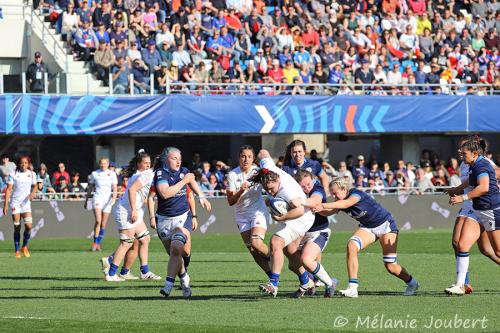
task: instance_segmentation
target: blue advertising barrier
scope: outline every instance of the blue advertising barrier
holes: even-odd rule
[[[418,96],[396,97],[346,96],[246,96],[224,95],[195,96],[189,95],[118,97],[114,96],[51,96],[29,95],[2,95],[0,99],[0,134],[70,135],[75,134],[144,134],[167,133],[381,133],[428,132],[500,131],[500,98],[495,96]]]

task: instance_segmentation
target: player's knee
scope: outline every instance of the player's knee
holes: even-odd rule
[[[360,237],[356,236],[352,236],[349,240],[347,244],[347,252],[350,254],[357,254],[362,248],[362,241]]]
[[[251,245],[251,251],[257,251],[260,247],[264,240],[264,236],[260,235],[252,235],[251,238],[250,247]]]
[[[172,236],[170,248],[170,255],[173,256],[180,256],[184,253],[183,249],[184,246],[187,242],[187,238],[185,234],[181,232],[177,232]]]
[[[469,252],[471,246],[463,241],[459,241],[457,245],[457,251],[462,252]]]
[[[272,250],[273,252],[278,251],[282,251],[284,246],[284,243],[282,238],[277,236],[273,236],[271,240],[271,244]]]

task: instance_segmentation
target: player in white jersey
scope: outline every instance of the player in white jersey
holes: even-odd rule
[[[101,244],[105,234],[105,231],[109,215],[117,197],[117,186],[118,182],[116,173],[109,169],[109,158],[101,158],[99,162],[100,169],[93,171],[89,178],[89,185],[87,189],[87,196],[85,202],[85,207],[87,207],[87,202],[93,189],[92,206],[95,216],[94,235],[94,241],[92,245],[92,251],[101,251]]]
[[[36,175],[33,171],[29,169],[30,161],[29,157],[21,157],[18,163],[19,167],[8,175],[7,180],[8,187],[5,196],[5,200],[2,214],[7,215],[9,206],[11,211],[14,227],[15,258],[21,258],[20,250],[22,251],[25,257],[31,257],[27,246],[31,235],[32,223],[31,201],[35,196],[37,191],[36,180]],[[24,221],[23,245],[20,249],[20,245],[21,217]]]
[[[236,222],[243,241],[256,262],[268,276],[270,272],[269,263],[269,250],[267,246],[264,242],[265,235],[267,228],[267,220],[269,215],[262,194],[262,186],[258,184],[251,186],[250,179],[259,172],[259,168],[254,164],[255,158],[253,147],[248,145],[240,147],[239,154],[239,166],[229,172],[227,177],[229,185],[227,192],[227,198],[229,205],[235,207]]]
[[[113,255],[109,270],[106,276],[106,281],[123,281],[124,279],[117,275],[117,269],[121,262],[136,240],[140,242],[139,253],[140,261],[141,279],[150,279],[157,280],[162,279],[149,270],[148,261],[148,247],[150,240],[150,234],[143,220],[144,213],[143,206],[147,198],[153,179],[153,172],[151,169],[151,160],[149,155],[144,152],[139,152],[131,162],[127,169],[129,175],[133,175],[130,179],[125,192],[114,209],[114,217],[119,231],[120,243]]]
[[[496,263],[500,265],[500,259],[495,253],[487,233],[484,228],[479,222],[476,212],[472,206],[472,200],[465,200],[462,204],[455,222],[452,239],[452,245],[454,249],[457,263],[456,269],[457,273],[461,270],[460,265],[464,256],[463,251],[459,251],[459,247],[468,251],[476,241],[481,253]],[[460,167],[460,176],[462,184],[457,187],[449,189],[446,192],[453,197],[461,194],[466,195],[474,188],[469,185],[469,176],[470,166],[464,162],[461,150],[462,145],[469,141],[478,141],[482,147],[483,153],[487,149],[485,141],[480,139],[477,135],[470,135],[460,139],[458,152],[459,156],[462,161]],[[470,294],[473,290],[470,283],[469,272],[466,270],[463,291],[466,294]],[[457,288],[455,284],[444,291],[452,295],[455,291],[462,292],[462,288]],[[492,160],[487,161],[496,169],[498,174],[498,168]]]
[[[260,285],[260,290],[275,297],[278,291],[278,287],[280,275],[284,262],[284,248],[293,242],[303,237],[313,224],[315,219],[314,215],[308,207],[301,206],[295,208],[289,209],[288,212],[280,216],[272,216],[272,218],[278,222],[282,222],[284,226],[281,230],[274,234],[271,239],[271,271],[269,275],[269,283]],[[289,203],[296,199],[301,200],[307,198],[302,189],[292,176],[276,166],[267,150],[261,150],[258,156],[261,168],[259,172],[252,180],[261,184],[266,192],[270,195],[284,200]]]

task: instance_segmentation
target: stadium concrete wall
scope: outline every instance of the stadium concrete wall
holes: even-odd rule
[[[459,207],[449,205],[447,196],[441,195],[409,196],[401,195],[399,196],[377,196],[376,199],[393,214],[401,230],[420,229],[452,229]],[[87,237],[91,239],[94,219],[92,211],[84,209],[82,201],[72,202],[52,201],[48,202],[32,202],[33,217],[33,238],[58,238]],[[210,200],[212,204],[212,212],[207,213],[198,207],[199,227],[197,234],[229,234],[238,232],[234,218],[233,209],[228,206],[225,198]],[[334,231],[354,230],[358,223],[343,212],[330,218],[330,227]],[[0,241],[11,241],[13,228],[10,217],[2,216],[0,226]],[[107,228],[109,236],[116,237],[117,233],[114,221],[111,217]],[[279,229],[278,223],[272,221],[269,227],[269,232],[273,232]],[[150,221],[146,213],[145,221]]]

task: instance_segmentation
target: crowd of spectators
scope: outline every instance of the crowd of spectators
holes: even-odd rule
[[[448,94],[459,93],[486,94],[489,86],[500,92],[499,57],[500,4],[495,0],[290,0],[76,0],[42,0],[39,6],[68,42],[76,58],[90,62],[95,76],[106,83],[111,72],[115,93],[129,93],[129,74],[133,74],[134,93],[148,93],[154,85],[155,92],[164,93],[168,84],[183,82],[181,91],[196,93],[213,83],[223,84],[235,83],[235,88],[219,89],[231,93],[300,94],[306,93],[351,94],[364,90],[376,95],[408,95],[421,93]],[[264,89],[266,84],[285,84],[304,84],[299,88]],[[325,83],[344,87],[324,90],[307,85]],[[261,85],[244,91],[238,86],[245,83]],[[387,84],[388,89],[374,88],[374,84]],[[466,87],[462,85],[482,83],[484,87]],[[417,85],[433,84],[432,88]],[[149,82],[152,73],[155,83]],[[367,84],[361,88],[354,84]],[[451,88],[446,84],[457,84]]]
[[[369,193],[380,194],[408,192],[414,194],[422,194],[426,192],[444,191],[442,187],[457,186],[461,183],[460,178],[460,163],[456,158],[452,158],[447,162],[441,160],[437,154],[428,150],[423,150],[419,163],[407,162],[398,159],[396,165],[392,165],[388,162],[378,164],[376,156],[371,156],[367,162],[363,155],[354,156],[349,155],[334,167],[326,160],[319,157],[315,150],[311,150],[309,158],[319,162],[331,181],[333,177],[345,177],[349,179],[353,186]],[[59,163],[55,172],[49,173],[45,164],[41,163],[37,169],[32,164],[30,168],[37,173],[38,198],[53,199],[81,200],[85,198],[86,182],[82,185],[80,181],[80,175],[77,171],[68,172],[64,163]],[[225,162],[218,160],[209,161],[201,159],[200,154],[195,153],[186,167],[193,173],[201,189],[209,196],[225,196],[228,184],[226,175],[235,165],[229,160]],[[0,163],[0,194],[6,190],[6,177],[17,167],[6,155],[2,155]],[[116,172],[119,179],[118,192],[123,193],[128,185],[128,177],[123,176],[122,169],[111,161],[110,170]],[[500,165],[500,153],[495,157],[492,152],[488,151],[485,156]],[[278,166],[282,165],[285,156],[280,156],[276,162]]]

